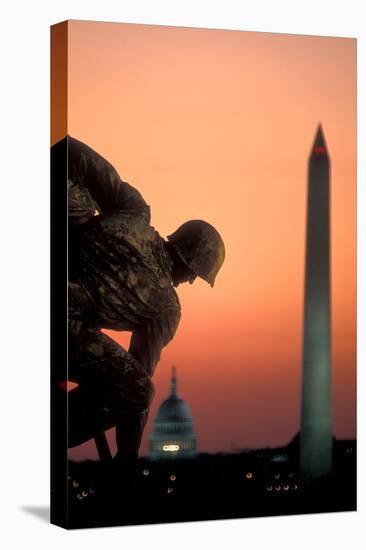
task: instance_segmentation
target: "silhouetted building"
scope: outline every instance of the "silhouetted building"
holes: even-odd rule
[[[321,476],[331,473],[332,468],[332,415],[331,392],[331,351],[330,347],[331,327],[330,294],[330,161],[321,125],[319,125],[310,156],[308,170],[306,253],[303,341],[301,428],[300,437],[300,469],[302,476],[306,478]]]
[[[175,368],[173,366],[171,382],[170,394],[166,400],[162,402],[154,419],[153,430],[149,440],[149,458],[156,459],[194,457],[197,453],[197,445],[190,408],[186,402],[177,395],[177,380]]]

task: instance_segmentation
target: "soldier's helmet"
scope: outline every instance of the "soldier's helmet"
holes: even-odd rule
[[[176,231],[167,237],[169,241],[174,248],[181,260],[198,276],[205,280],[213,287],[216,276],[224,261],[225,255],[225,248],[224,243],[219,233],[213,226],[206,222],[201,220],[190,220],[181,225]]]

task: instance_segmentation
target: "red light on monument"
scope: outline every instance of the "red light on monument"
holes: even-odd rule
[[[320,155],[325,153],[325,148],[321,146],[317,146],[314,148],[314,152],[317,154],[321,154]]]

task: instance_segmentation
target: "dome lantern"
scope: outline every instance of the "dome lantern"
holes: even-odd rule
[[[177,389],[177,384],[176,371],[176,367],[174,366],[173,365],[172,370],[171,382],[170,397],[178,398]]]

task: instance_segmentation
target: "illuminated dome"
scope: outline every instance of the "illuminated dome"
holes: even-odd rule
[[[193,428],[193,421],[190,409],[187,403],[177,395],[177,381],[175,368],[173,366],[172,373],[170,395],[160,406],[154,421],[152,434],[149,439],[149,457],[154,459],[169,458],[178,458],[191,457],[197,455],[196,446],[196,435]]]

